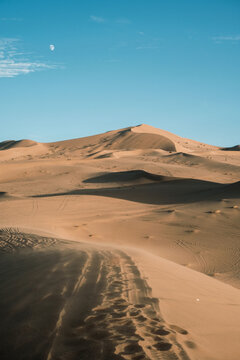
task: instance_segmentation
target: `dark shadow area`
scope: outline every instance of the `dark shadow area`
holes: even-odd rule
[[[86,252],[79,250],[53,248],[47,251],[31,250],[24,250],[9,254],[0,254],[0,277],[1,285],[0,308],[1,323],[0,334],[0,360],[40,360],[47,359],[51,350],[53,352],[50,359],[67,359],[72,360],[83,359],[104,360],[111,359],[118,360],[123,358],[114,354],[114,340],[95,335],[91,336],[90,330],[85,326],[85,320],[92,310],[101,300],[101,293],[103,286],[103,282],[96,283],[100,269],[100,256],[94,252],[92,261],[86,274],[86,282],[75,292],[75,287],[88,258]],[[64,320],[60,329],[56,330],[61,312],[65,308]],[[83,326],[82,332],[76,333]],[[108,333],[104,333],[104,337],[108,337]]]
[[[169,181],[176,178],[167,177],[147,172],[143,170],[132,170],[128,171],[114,172],[107,173],[90,178],[83,181],[85,183],[110,183],[114,182],[116,183],[121,182],[125,182],[140,181],[146,179],[146,180],[159,181]]]
[[[240,197],[240,181],[239,181],[231,184],[226,185],[224,188],[225,193],[235,195],[233,196]]]
[[[24,248],[9,249],[7,253],[0,253],[0,316],[1,320],[0,335],[0,360],[112,360],[137,359],[149,359],[141,344],[142,336],[139,335],[139,330],[149,338],[153,340],[154,347],[160,354],[156,357],[161,359],[160,353],[172,349],[172,340],[175,336],[176,331],[185,334],[184,330],[175,325],[168,326],[160,315],[158,298],[152,297],[152,290],[134,262],[129,255],[119,250],[94,247],[65,240],[51,247],[42,249]],[[1,229],[2,240],[13,241],[22,235],[24,244],[29,241],[34,244],[45,240],[37,235],[20,233],[12,229]],[[133,303],[128,294],[129,289],[134,289],[135,300]],[[177,358],[173,352],[163,359]],[[129,278],[125,279],[128,272]]]
[[[59,313],[64,305],[64,299],[61,295],[61,289],[69,275],[62,264],[64,260],[69,258],[69,252],[63,253],[57,250],[48,252],[42,251],[33,251],[25,249],[16,253],[6,254],[0,254],[0,279],[1,283],[0,304],[0,315],[1,319],[0,336],[0,358],[4,360],[17,359],[21,360],[34,359],[46,359],[54,337],[54,330],[58,319]],[[79,253],[79,258],[73,257],[71,264],[71,271],[84,265],[84,254]],[[71,291],[78,274],[69,279],[68,286]],[[52,271],[55,265],[56,271]]]
[[[67,192],[38,195],[32,197],[50,197],[68,195],[89,195],[109,197],[143,203],[148,204],[165,205],[169,204],[190,203],[202,201],[216,201],[225,198],[236,198],[240,197],[240,182],[229,184],[222,184],[204,181],[189,179],[182,180],[175,180],[158,183],[131,186],[115,187],[100,189],[78,189]]]
[[[6,141],[0,142],[0,150],[6,150],[12,148],[15,144],[19,142],[20,141],[11,140]]]
[[[4,192],[0,192],[0,202],[3,201],[9,200],[9,199],[14,197],[8,194],[10,193]]]

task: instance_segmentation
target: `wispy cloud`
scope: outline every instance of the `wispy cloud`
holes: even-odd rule
[[[98,23],[104,23],[105,21],[105,19],[101,17],[93,15],[90,16],[91,21]]]
[[[235,42],[240,41],[240,35],[231,35],[229,36],[216,36],[212,37],[212,40],[216,42],[230,41]]]
[[[40,62],[35,60],[33,61],[29,58],[31,54],[20,50],[20,43],[18,39],[12,38],[0,38],[0,77],[11,78],[15,77],[22,74],[26,74],[46,69],[53,69],[58,67],[53,64],[48,64],[44,62]]]

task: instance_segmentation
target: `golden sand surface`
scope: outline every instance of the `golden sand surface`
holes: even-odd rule
[[[240,177],[240,154],[238,146],[224,149],[187,139],[147,125],[141,125],[89,137],[50,143],[37,143],[30,140],[0,142],[0,290],[1,334],[0,359],[155,359],[238,360],[240,356]]]

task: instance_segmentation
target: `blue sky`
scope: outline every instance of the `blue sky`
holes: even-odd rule
[[[51,141],[86,136],[106,131],[144,123],[167,130],[182,136],[222,146],[240,144],[240,0],[234,0],[84,0],[44,0],[40,1],[24,0],[0,0],[0,121],[1,125],[0,140],[30,138],[39,141]],[[49,49],[50,44],[56,45],[54,52]]]

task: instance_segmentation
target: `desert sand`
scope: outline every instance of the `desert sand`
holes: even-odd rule
[[[237,143],[228,148],[218,147],[183,138],[145,124],[88,137],[51,143],[38,143],[32,140],[6,141],[0,143],[0,310],[1,317],[0,359],[105,359],[151,359],[240,360],[240,148]]]

